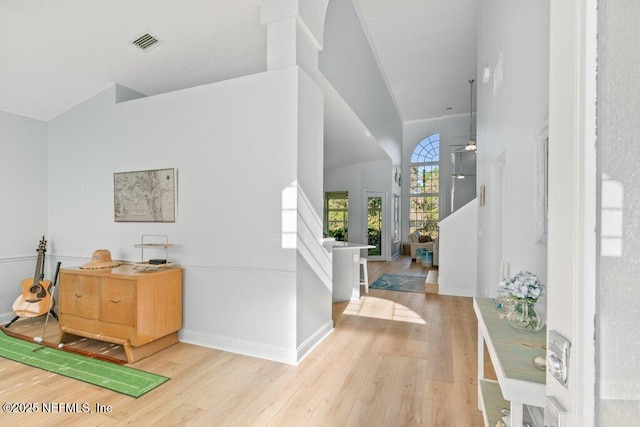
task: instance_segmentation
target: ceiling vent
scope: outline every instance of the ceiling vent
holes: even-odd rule
[[[159,42],[159,40],[153,36],[147,33],[132,42],[135,45],[140,48],[140,49],[145,50]]]

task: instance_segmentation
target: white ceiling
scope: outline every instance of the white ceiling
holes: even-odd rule
[[[259,23],[260,0],[249,0],[1,0],[0,5],[0,110],[43,120],[48,120],[89,98],[116,82],[146,95],[152,95],[260,72],[266,71],[266,28]],[[144,51],[130,43],[147,32],[159,39],[160,43]]]
[[[479,0],[352,0],[357,11],[403,122],[463,113],[468,114],[470,109],[470,89],[469,80],[475,78],[477,58],[477,21]]]
[[[266,28],[259,23],[260,0],[27,0],[1,0],[0,5],[0,110],[42,120],[49,120],[117,82],[147,96],[266,71]],[[402,120],[407,121],[469,112],[469,79],[476,74],[476,32],[477,0],[353,0]],[[326,133],[335,146],[354,143],[353,154],[367,152],[361,148],[374,145],[358,120],[349,129],[342,114],[349,109],[335,93],[328,99]],[[143,52],[130,42],[147,32],[158,38],[160,43]],[[382,158],[379,147],[372,150],[371,159]],[[342,162],[348,160],[342,152]]]

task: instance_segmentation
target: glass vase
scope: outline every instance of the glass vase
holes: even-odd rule
[[[536,301],[520,299],[515,301],[508,311],[507,316],[508,321],[511,326],[518,331],[534,333],[539,331],[545,326],[545,320],[543,314],[535,307]]]

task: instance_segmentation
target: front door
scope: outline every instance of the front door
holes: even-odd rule
[[[384,225],[386,218],[385,219],[386,194],[382,192],[370,192],[365,192],[366,206],[366,242],[375,248],[369,248],[367,256],[369,260],[378,261],[385,259],[385,247],[386,235]]]

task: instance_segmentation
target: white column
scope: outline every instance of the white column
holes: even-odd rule
[[[272,70],[297,65],[304,69],[307,74],[313,76],[317,73],[318,63],[318,53],[322,48],[322,41],[324,26],[324,21],[328,0],[265,0],[262,5],[261,12],[261,22],[267,26],[267,69]]]

